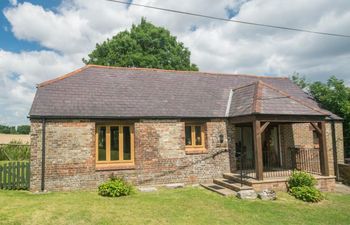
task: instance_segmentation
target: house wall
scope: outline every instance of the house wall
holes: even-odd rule
[[[52,120],[46,122],[46,156],[45,189],[51,191],[85,189],[94,189],[111,175],[123,176],[129,181],[136,185],[152,185],[182,182],[180,183],[192,184],[204,182],[211,182],[213,178],[221,177],[224,172],[236,171],[235,148],[235,141],[237,134],[234,125],[222,119],[212,119],[204,121],[205,127],[205,143],[207,151],[203,153],[191,154],[185,150],[184,135],[185,122],[180,120],[141,120],[133,121],[135,136],[135,166],[108,170],[101,170],[96,168],[95,147],[95,133],[96,121],[86,120]],[[280,125],[281,146],[283,151],[287,152],[289,147],[297,145],[307,147],[313,147],[312,130],[308,124],[288,124]],[[31,120],[31,191],[40,191],[41,177],[41,150],[42,126],[41,121]],[[336,125],[336,132],[338,152],[338,163],[344,162],[342,130],[342,125],[339,121]],[[330,171],[334,174],[332,146],[331,126],[327,123],[327,143]],[[221,133],[224,137],[224,142],[220,143],[219,137]]]
[[[211,181],[215,177],[219,177],[222,173],[230,171],[229,154],[231,154],[228,148],[231,144],[232,138],[227,138],[227,134],[233,132],[233,128],[228,125],[225,120],[213,120],[205,121],[206,145],[207,152],[199,154],[191,154],[185,151],[184,134],[185,122],[178,120],[140,120],[134,122],[135,142],[135,166],[131,168],[121,168],[113,170],[99,170],[95,165],[95,121],[83,120],[60,120],[46,122],[46,156],[45,189],[51,191],[85,189],[94,189],[111,175],[123,176],[129,181],[136,185],[151,185],[182,182],[188,184]],[[41,148],[42,126],[40,121],[32,120],[31,125],[31,191],[40,191],[41,177]],[[224,142],[220,143],[219,138],[220,134],[224,135]]]
[[[283,153],[283,163],[284,161],[287,168],[291,162],[291,154],[288,148],[296,146],[307,148],[314,148],[313,137],[313,132],[314,128],[308,123],[296,123],[292,124],[284,124],[280,125],[281,149]],[[336,143],[337,147],[337,159],[338,163],[344,163],[344,152],[343,133],[343,129],[342,122],[335,122]],[[331,123],[327,121],[326,126],[326,137],[327,149],[329,165],[330,175],[334,175],[334,168],[333,151],[332,136]]]

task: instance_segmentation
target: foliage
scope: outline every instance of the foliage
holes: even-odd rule
[[[18,126],[17,127],[17,133],[20,134],[29,134],[30,132],[30,125],[20,125]]]
[[[14,126],[12,126],[0,125],[0,133],[9,134],[29,134],[30,132],[30,126],[28,125],[21,125],[17,126],[17,128]]]
[[[12,141],[8,144],[2,145],[0,145],[0,160],[18,161],[29,160],[30,158],[30,146],[28,145],[23,144],[21,141]]]
[[[315,188],[316,180],[312,175],[305,172],[299,171],[293,171],[293,172],[288,181],[288,185],[289,193],[294,196],[294,197],[303,201],[310,202],[318,202],[322,200],[323,199],[323,195],[322,194],[319,190]]]
[[[344,81],[333,76],[328,79],[326,83],[318,82],[307,82],[305,77],[300,77],[297,73],[291,78],[294,83],[305,90],[324,108],[343,118],[344,132],[343,131],[344,136],[345,152],[347,157],[350,157],[350,88],[345,85]]]
[[[310,174],[302,171],[293,171],[292,175],[289,177],[288,182],[288,188],[290,189],[294,187],[303,187],[301,186],[313,187],[316,183],[317,182],[315,178]]]
[[[302,187],[292,187],[290,190],[291,195],[292,195],[296,198],[306,202],[317,202],[321,201],[324,197],[320,191],[314,187],[304,186],[300,186]]]
[[[112,197],[118,197],[130,195],[132,193],[133,189],[132,185],[128,184],[123,178],[113,177],[111,177],[110,180],[102,184],[98,187],[98,191],[99,195],[103,196]]]
[[[176,37],[171,35],[169,31],[164,28],[155,26],[149,22],[147,22],[143,17],[139,25],[133,25],[130,31],[126,30],[115,35],[112,39],[108,39],[101,44],[96,44],[96,48],[88,55],[88,59],[83,59],[84,64],[93,64],[110,66],[133,67],[156,68],[162,69],[185,70],[192,70],[197,71],[198,67],[190,62],[190,52],[182,43],[177,41]]]

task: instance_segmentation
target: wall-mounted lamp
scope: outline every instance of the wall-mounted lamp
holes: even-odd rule
[[[221,144],[224,142],[224,135],[222,134],[219,135],[219,140]]]

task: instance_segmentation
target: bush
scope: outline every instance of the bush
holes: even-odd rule
[[[113,177],[111,177],[110,180],[102,184],[98,187],[98,194],[102,196],[113,197],[117,197],[130,195],[132,193],[133,189],[132,185],[128,184],[123,178]]]
[[[306,202],[317,202],[321,201],[324,197],[320,191],[314,187],[304,186],[300,186],[302,187],[292,187],[290,190],[291,195],[292,195],[296,198]]]
[[[288,188],[290,189],[294,187],[304,187],[302,186],[310,187],[314,187],[314,186],[316,183],[316,179],[310,174],[305,172],[299,171],[293,171],[293,172],[288,181]]]
[[[30,158],[30,146],[26,144],[24,144],[20,141],[12,141],[8,144],[0,145],[0,160],[17,161],[22,161],[29,160]]]

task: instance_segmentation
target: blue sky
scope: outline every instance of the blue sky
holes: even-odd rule
[[[0,35],[1,39],[0,44],[0,48],[7,51],[15,52],[26,51],[39,50],[44,49],[39,43],[31,41],[21,40],[17,39],[11,31],[11,26],[9,22],[6,18],[3,13],[1,13],[0,16],[0,25],[1,23]],[[40,5],[49,10],[55,10],[55,6],[56,7],[60,4],[61,0],[51,0],[47,1],[43,0],[34,0],[29,2]],[[1,11],[3,11],[5,8],[12,7],[11,3],[10,2],[6,0],[2,0],[1,2],[0,0],[0,7]],[[16,1],[19,3],[25,2],[23,1]]]
[[[191,50],[191,62],[198,64],[200,71],[280,76],[289,76],[296,72],[305,75],[307,79],[313,81],[317,80],[324,81],[333,74],[350,84],[350,50],[349,39],[313,35],[288,31],[269,29],[175,14],[132,6],[128,7],[103,0],[50,0],[44,1],[34,0],[30,1],[0,0],[0,7],[0,124],[15,125],[29,123],[27,117],[35,92],[37,84],[64,74],[83,66],[81,59],[94,49],[95,45],[136,24],[144,17],[155,25],[165,27]],[[203,14],[218,17],[233,18],[239,20],[327,32],[344,33],[349,35],[350,13],[350,0],[316,0],[312,1],[298,0],[291,1],[271,0],[222,0],[214,2],[210,0],[137,0],[138,3]]]

